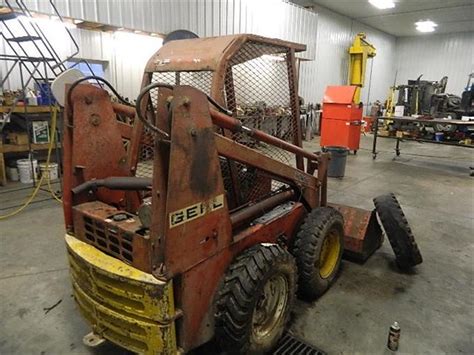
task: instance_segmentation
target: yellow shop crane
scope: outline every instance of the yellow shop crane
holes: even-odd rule
[[[376,48],[371,44],[366,41],[366,34],[360,31],[356,36],[352,45],[349,50],[350,58],[349,64],[349,68],[348,85],[358,86],[357,87],[354,97],[354,102],[359,104],[360,100],[360,93],[361,89],[364,85],[366,68],[367,63],[367,59],[375,57],[376,53]]]

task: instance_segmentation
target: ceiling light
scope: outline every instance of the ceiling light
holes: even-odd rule
[[[84,22],[83,20],[75,19],[73,20],[74,24],[80,24]]]
[[[424,21],[419,21],[415,23],[416,28],[418,31],[426,33],[427,32],[435,32],[435,27],[439,26],[437,24],[430,20],[422,20]]]
[[[150,35],[155,37],[159,35],[156,33],[150,33]]]
[[[394,8],[395,6],[395,2],[394,4],[393,0],[369,0],[369,3],[379,9],[387,9]]]
[[[123,31],[124,29],[125,28],[121,27],[116,30],[120,31]]]

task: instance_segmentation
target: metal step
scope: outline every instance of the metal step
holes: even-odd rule
[[[9,38],[5,39],[10,42],[14,42],[18,43],[21,42],[25,42],[32,41],[41,40],[41,38],[37,36],[33,36],[27,35],[28,36],[24,36]]]
[[[296,337],[292,334],[286,331],[279,341],[275,349],[270,353],[273,355],[327,355],[327,353],[307,343]]]
[[[20,56],[5,54],[0,54],[0,61],[3,60],[13,61],[32,62],[38,62],[49,61],[56,62],[56,59],[52,58],[38,57],[34,57]]]

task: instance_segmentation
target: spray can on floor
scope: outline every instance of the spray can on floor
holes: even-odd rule
[[[401,331],[399,324],[396,321],[390,326],[388,338],[387,345],[388,348],[393,351],[397,351],[399,346],[400,333]]]

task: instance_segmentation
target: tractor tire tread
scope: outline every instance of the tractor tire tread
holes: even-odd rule
[[[396,197],[392,192],[388,194],[381,195],[373,199],[376,211],[379,217],[384,230],[394,252],[398,266],[402,269],[407,269],[419,264],[423,261],[422,257],[411,228]]]
[[[255,292],[259,287],[264,277],[274,266],[277,262],[291,263],[296,275],[296,264],[291,254],[281,247],[276,244],[264,245],[259,244],[248,249],[237,257],[230,266],[225,276],[221,287],[217,294],[215,319],[216,339],[221,349],[230,351],[230,353],[245,353],[249,346],[248,341],[251,328],[251,321],[256,301]]]
[[[313,280],[315,270],[314,265],[319,255],[316,254],[319,244],[324,240],[324,231],[329,224],[337,222],[344,226],[343,217],[340,212],[333,208],[329,207],[322,207],[314,209],[307,215],[296,236],[292,251],[297,263],[299,276],[298,285],[299,283],[299,293],[302,298],[309,300],[313,300],[326,291],[319,287],[315,287]]]

